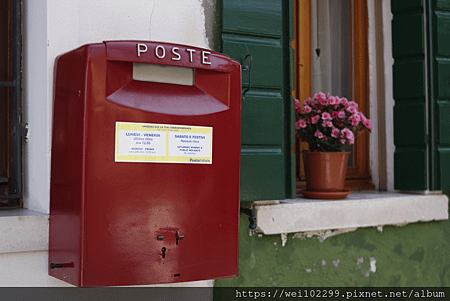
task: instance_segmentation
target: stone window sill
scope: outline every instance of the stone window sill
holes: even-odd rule
[[[256,212],[258,231],[264,234],[280,234],[345,229],[342,231],[347,233],[347,229],[372,226],[381,227],[385,225],[401,225],[409,223],[448,219],[448,198],[444,195],[419,195],[399,193],[383,193],[371,191],[354,192],[343,200],[314,200],[302,198],[265,202],[254,202],[253,206]],[[43,251],[48,250],[49,215],[25,209],[0,211],[0,253],[7,253],[37,251]]]
[[[341,229],[351,229],[370,226],[381,227],[385,225],[403,225],[409,223],[449,219],[447,195],[439,194],[429,194],[425,195],[368,191],[355,191],[343,200],[317,200],[302,198],[263,202],[254,202],[253,207],[256,211],[258,232],[265,234],[283,234],[301,232],[334,230]]]

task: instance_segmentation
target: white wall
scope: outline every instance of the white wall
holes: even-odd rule
[[[72,286],[66,283],[48,275],[47,271],[48,267],[48,252],[44,251],[37,252],[9,253],[0,255],[0,277],[1,281],[0,286],[7,287],[19,287],[23,286],[32,287],[57,287]]]
[[[393,109],[394,105],[393,92],[393,80],[392,67],[393,63],[392,52],[392,42],[391,29],[392,15],[390,11],[390,0],[383,0],[382,7],[377,6],[379,0],[367,0],[368,6],[369,32],[369,39],[368,43],[369,53],[369,77],[370,119],[372,120],[374,129],[370,135],[370,165],[372,178],[376,189],[385,189],[392,192],[394,191],[394,179],[393,175],[394,169],[393,159],[395,147],[393,140]],[[381,142],[382,149],[379,147]]]
[[[391,27],[393,16],[390,9],[391,5],[391,0],[384,0],[383,5],[382,20],[383,18],[384,46],[383,52],[384,60],[384,68],[385,90],[386,108],[385,106],[386,126],[386,142],[387,156],[386,160],[387,172],[387,191],[394,191],[394,153],[395,149],[394,140],[394,132],[393,128],[394,120],[394,116],[393,112],[394,107],[393,90],[393,68],[394,60],[392,54],[392,34]]]
[[[22,96],[23,100],[23,114],[24,120],[29,126],[28,138],[24,146],[24,206],[32,208],[35,210],[48,213],[49,209],[50,164],[50,151],[49,144],[51,140],[49,136],[50,127],[50,123],[49,119],[51,110],[50,105],[50,99],[48,83],[47,56],[47,6],[45,1],[28,1],[24,3],[23,12],[23,20],[24,25],[23,32],[23,92]]]

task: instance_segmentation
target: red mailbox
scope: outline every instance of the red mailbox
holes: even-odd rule
[[[238,275],[238,250],[241,117],[241,68],[239,63],[220,53],[189,46],[145,41],[112,41],[86,45],[58,57],[55,62],[49,253],[49,274],[77,286],[119,286],[179,282],[230,277]]]

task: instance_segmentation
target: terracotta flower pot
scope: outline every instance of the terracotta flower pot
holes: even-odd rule
[[[323,197],[317,197],[320,198],[344,198],[349,194],[344,191],[344,186],[348,159],[350,152],[314,152],[306,151],[302,153],[304,162],[306,180],[308,192],[322,192]]]

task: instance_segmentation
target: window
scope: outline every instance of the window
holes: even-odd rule
[[[329,0],[296,0],[296,7],[296,63],[297,81],[295,95],[301,102],[316,93],[321,91],[344,97],[357,102],[361,111],[369,117],[368,76],[368,26],[367,5],[366,1],[342,0],[338,2]],[[361,189],[373,189],[369,167],[369,143],[368,134],[364,133],[358,136],[354,145],[351,150],[346,180],[346,189],[354,190]],[[297,190],[305,189],[305,179],[300,153],[307,148],[307,143],[297,142],[297,162],[301,162],[297,170]]]
[[[0,0],[1,6],[0,15],[0,208],[13,208],[20,207],[21,203],[22,186],[21,175],[21,146],[22,138],[25,132],[20,122],[21,106],[20,107],[21,77],[20,71],[21,53],[21,27],[20,10],[21,4],[19,0]]]

